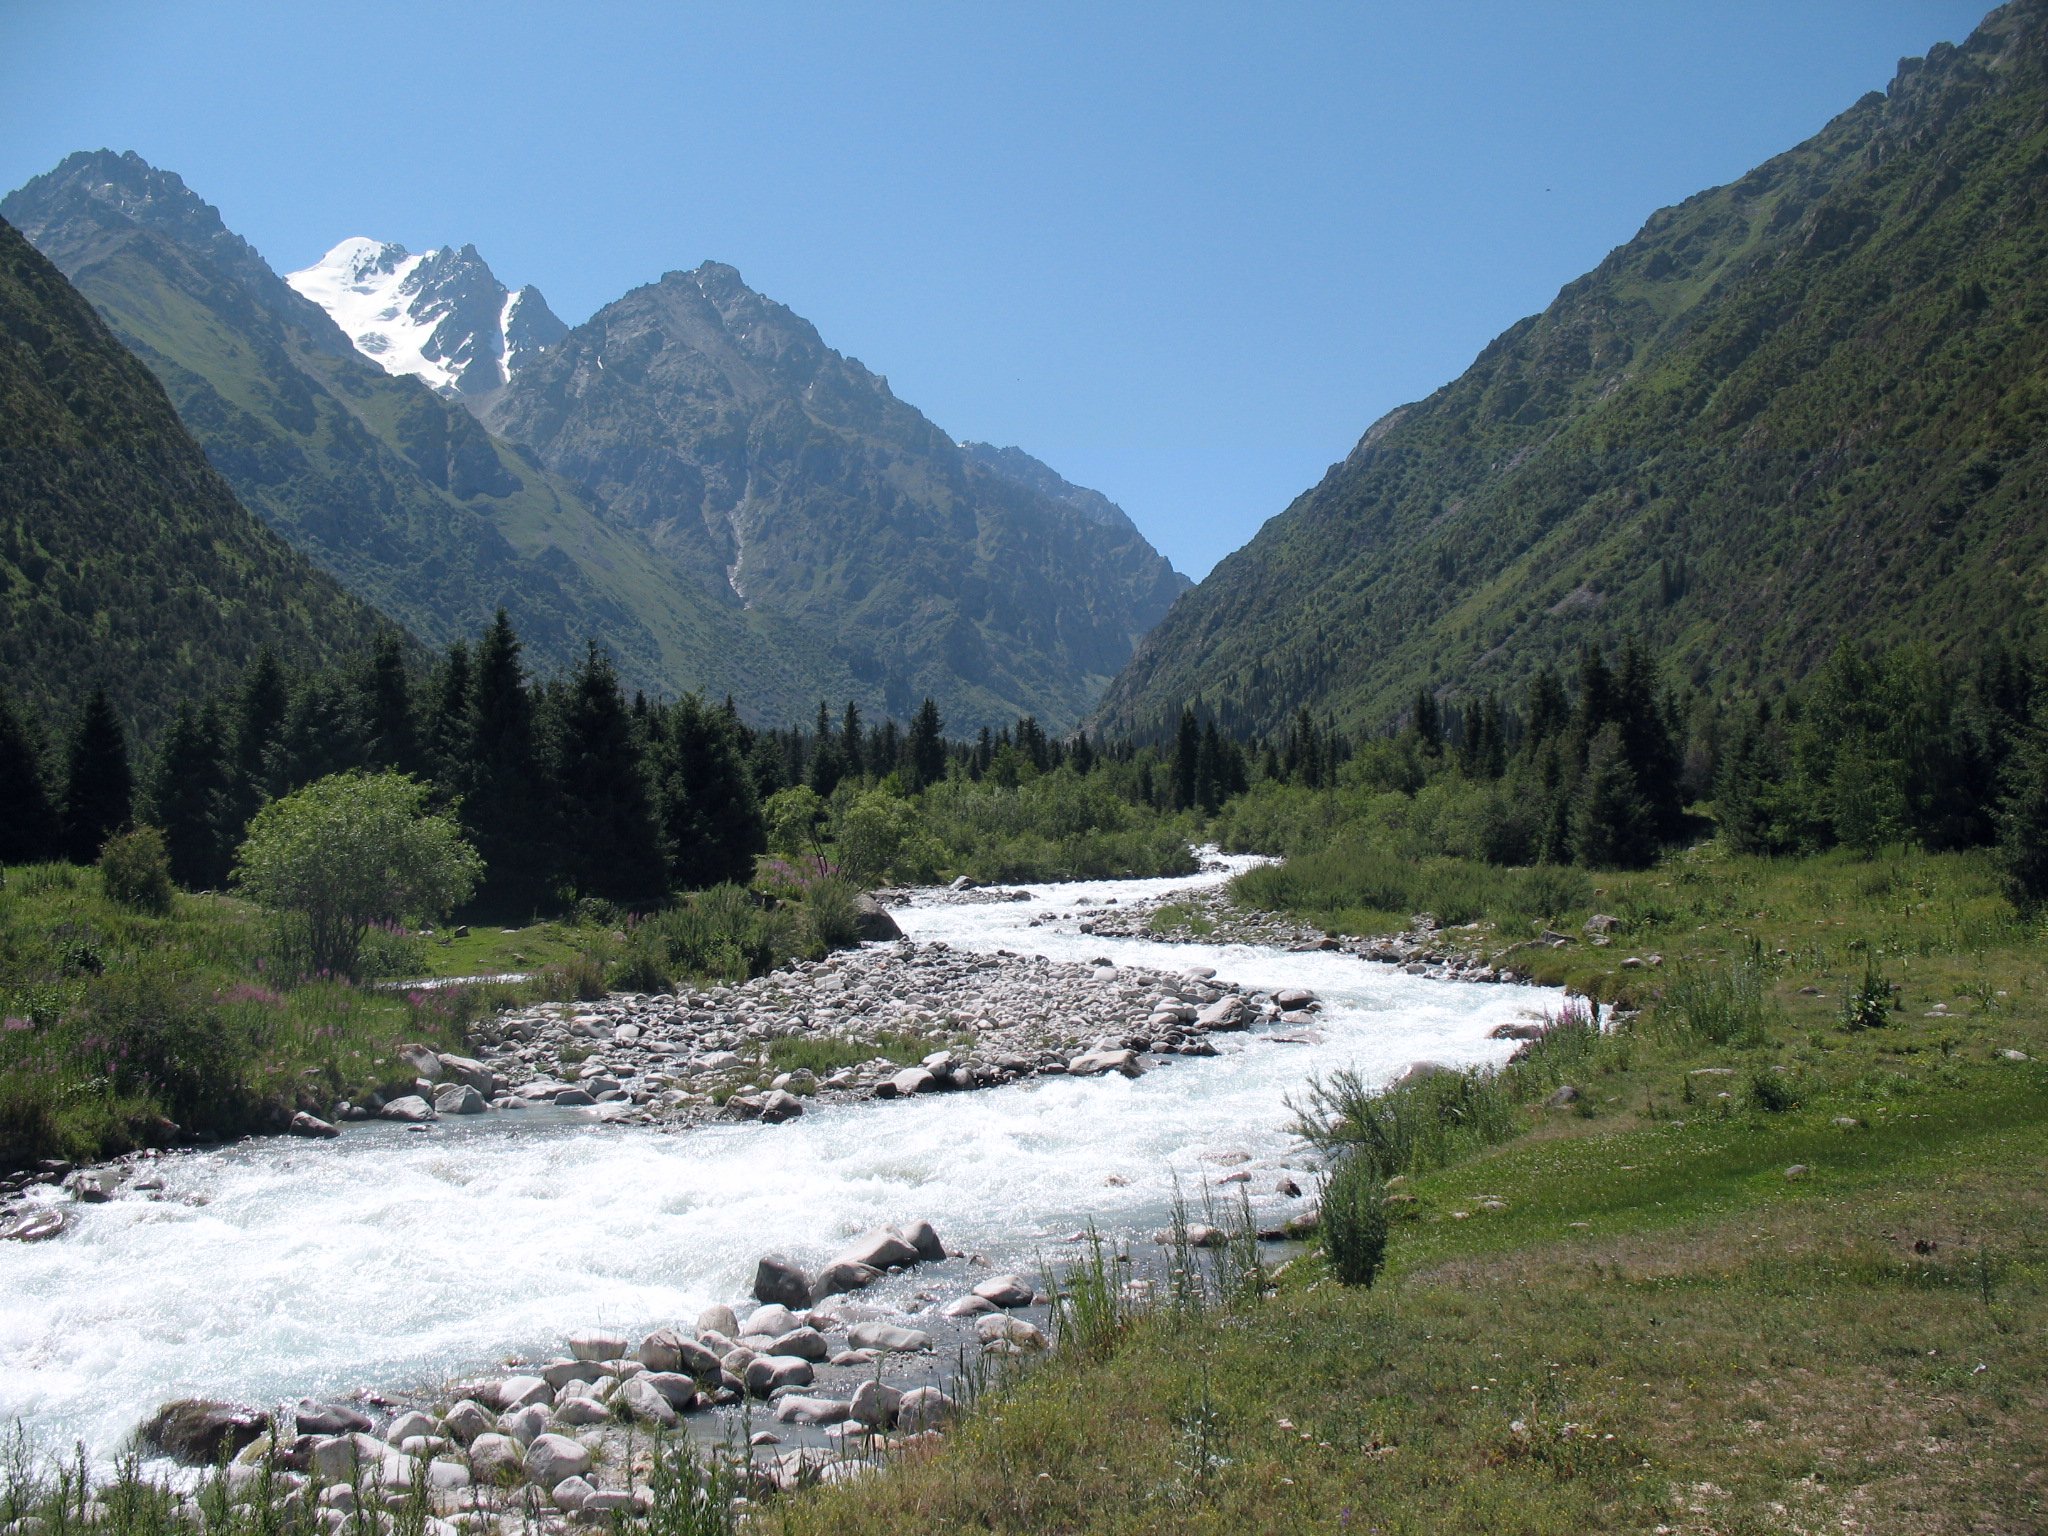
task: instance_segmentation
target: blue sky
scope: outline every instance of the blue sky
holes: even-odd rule
[[[473,241],[507,283],[535,282],[571,323],[660,272],[718,258],[806,317],[954,435],[1017,444],[1120,502],[1176,564],[1198,577],[1322,474],[1379,414],[1456,376],[1485,342],[1629,237],[1653,209],[1743,173],[1888,80],[1898,58],[1965,35],[1986,8],[1979,0],[1554,0],[1381,0],[1344,5],[581,3],[577,6],[369,0],[333,5],[10,0],[0,3],[0,185],[12,188],[77,148],[132,149],[184,178],[282,272],[357,233],[424,247]]]

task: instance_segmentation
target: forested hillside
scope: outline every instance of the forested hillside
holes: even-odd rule
[[[121,715],[146,730],[164,721],[180,700],[219,688],[266,645],[300,662],[324,662],[368,643],[377,619],[246,511],[185,430],[159,383],[111,334],[81,295],[9,225],[0,222],[0,596],[0,672],[50,719],[65,717],[96,686],[104,686]]]
[[[2014,0],[1959,47],[1940,45],[1801,145],[1730,184],[1653,215],[1635,238],[1489,346],[1457,382],[1376,422],[1345,460],[1179,602],[1112,687],[1097,718],[1111,730],[1161,731],[1196,697],[1232,726],[1271,731],[1300,707],[1370,730],[1404,714],[1418,687],[1445,694],[1514,691],[1585,644],[1641,636],[1696,685],[1768,691],[1813,669],[1843,637],[1877,645],[1912,640],[1951,654],[2032,632],[2042,607],[2048,482],[2048,4]]]

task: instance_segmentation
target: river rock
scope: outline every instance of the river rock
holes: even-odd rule
[[[741,1341],[757,1336],[757,1348],[760,1339],[772,1339],[804,1325],[804,1319],[785,1305],[773,1303],[756,1308],[739,1328]]]
[[[677,1422],[676,1409],[666,1396],[643,1377],[636,1377],[623,1383],[618,1392],[619,1400],[631,1418],[666,1428],[673,1428]]]
[[[894,1426],[903,1394],[900,1390],[873,1379],[861,1382],[856,1388],[849,1405],[849,1414],[852,1419],[873,1430],[886,1430]]]
[[[580,1477],[589,1472],[592,1465],[592,1453],[577,1441],[553,1433],[545,1433],[536,1437],[527,1448],[524,1459],[525,1470],[535,1484],[550,1492],[568,1477]]]
[[[467,1115],[484,1113],[487,1108],[486,1099],[475,1088],[463,1083],[452,1083],[441,1086],[436,1092],[433,1105],[436,1113],[442,1115]]]
[[[437,1082],[442,1074],[441,1056],[429,1047],[421,1044],[408,1044],[400,1047],[398,1054],[400,1059],[415,1076],[429,1083]]]
[[[800,1267],[780,1257],[765,1256],[758,1261],[752,1287],[755,1298],[763,1304],[779,1304],[788,1308],[806,1308],[812,1303],[813,1291],[811,1279]]]
[[[1229,1031],[1244,1028],[1249,1021],[1249,1011],[1243,997],[1227,996],[1207,1005],[1198,1011],[1195,1022],[1200,1028],[1216,1031]]]
[[[1141,1075],[1144,1069],[1134,1050],[1124,1049],[1099,1049],[1083,1053],[1067,1061],[1066,1070],[1069,1075],[1092,1076],[1114,1071],[1133,1078]]]
[[[356,1440],[351,1435],[317,1436],[308,1448],[306,1461],[308,1473],[324,1483],[351,1483],[354,1478],[359,1456]]]
[[[495,1422],[493,1416],[474,1400],[465,1398],[454,1404],[443,1418],[443,1427],[453,1440],[469,1446],[481,1435],[489,1431]]]
[[[941,1308],[941,1315],[957,1319],[979,1316],[995,1311],[995,1304],[984,1297],[972,1294],[955,1299]]]
[[[299,1401],[294,1414],[295,1429],[301,1434],[331,1436],[370,1431],[373,1427],[373,1419],[351,1408],[306,1398]]]
[[[495,1075],[481,1062],[472,1058],[443,1053],[438,1056],[438,1061],[444,1072],[455,1080],[474,1089],[480,1094],[488,1096],[495,1090]]]
[[[38,1242],[59,1236],[67,1224],[67,1218],[62,1208],[54,1205],[31,1210],[11,1216],[0,1222],[0,1239],[24,1242]]]
[[[377,1113],[379,1118],[408,1123],[424,1123],[435,1119],[434,1111],[424,1098],[417,1095],[405,1095],[387,1102]]]
[[[973,1294],[1001,1309],[1028,1306],[1035,1296],[1035,1287],[1019,1275],[1008,1273],[992,1277],[973,1287]]]
[[[499,1421],[499,1430],[523,1448],[547,1430],[550,1417],[550,1406],[540,1403],[532,1403],[502,1414]]]
[[[876,1097],[906,1097],[936,1089],[939,1085],[933,1074],[922,1067],[909,1067],[900,1071],[876,1087]]]
[[[916,1264],[920,1256],[917,1249],[901,1234],[889,1228],[880,1228],[867,1233],[843,1252],[840,1258],[878,1271]]]
[[[837,1294],[866,1288],[880,1278],[880,1271],[868,1265],[847,1259],[840,1259],[827,1264],[820,1272],[813,1286],[812,1299],[815,1304]]]
[[[737,1317],[732,1307],[722,1304],[715,1304],[701,1311],[696,1321],[696,1330],[700,1337],[709,1332],[714,1332],[729,1336],[737,1336],[740,1330]]]
[[[899,1353],[922,1353],[932,1350],[932,1339],[927,1332],[878,1321],[856,1323],[848,1331],[849,1344],[858,1349],[871,1349]]]
[[[1274,992],[1274,1003],[1284,1011],[1290,1011],[1304,1009],[1317,1001],[1316,994],[1306,989],[1298,988],[1287,988]]]
[[[823,1426],[842,1422],[849,1417],[850,1406],[846,1401],[791,1393],[778,1399],[774,1409],[774,1417],[780,1422]]]
[[[761,1354],[747,1365],[742,1378],[746,1392],[765,1399],[780,1388],[810,1385],[814,1378],[813,1365],[808,1360]]]
[[[855,900],[854,932],[862,942],[891,942],[903,938],[902,930],[891,914],[870,894],[861,894]]]
[[[629,1342],[623,1335],[601,1330],[586,1330],[570,1334],[568,1342],[571,1354],[577,1361],[594,1363],[620,1359],[628,1354]]]
[[[310,1139],[329,1139],[339,1136],[338,1127],[308,1112],[300,1111],[294,1114],[287,1126],[287,1134]]]
[[[186,1465],[209,1466],[253,1443],[271,1427],[268,1415],[257,1409],[220,1401],[189,1399],[164,1404],[142,1427],[138,1434],[142,1444]]]
[[[534,1376],[513,1376],[497,1383],[492,1396],[502,1412],[535,1405],[546,1406],[553,1404],[554,1391],[544,1379]]]
[[[781,1356],[791,1356],[817,1362],[826,1360],[831,1352],[824,1335],[813,1327],[803,1326],[775,1338],[765,1353]]]
[[[557,1400],[550,1419],[554,1425],[570,1428],[582,1428],[609,1422],[612,1416],[608,1407],[594,1397],[571,1393]]]
[[[573,1384],[595,1382],[604,1375],[604,1368],[598,1361],[572,1360],[552,1361],[539,1370],[540,1378],[559,1394]]]
[[[900,1234],[910,1245],[920,1259],[932,1262],[941,1262],[949,1256],[933,1224],[927,1220],[918,1220],[902,1228]]]
[[[697,1382],[694,1376],[678,1372],[647,1372],[620,1387],[620,1395],[623,1399],[625,1386],[634,1382],[643,1383],[657,1392],[678,1412],[686,1412],[697,1405],[699,1395]]]
[[[412,1411],[395,1417],[387,1427],[382,1438],[392,1445],[401,1446],[408,1439],[433,1435],[437,1432],[438,1426],[432,1418],[422,1412]]]
[[[550,1496],[556,1507],[570,1513],[580,1513],[586,1508],[588,1500],[596,1493],[595,1489],[583,1476],[570,1476],[564,1478],[553,1487]]]
[[[936,1386],[923,1386],[904,1392],[897,1407],[896,1427],[900,1433],[913,1434],[942,1427],[958,1417],[960,1410],[959,1403]]]
[[[498,1483],[521,1468],[521,1450],[518,1442],[503,1433],[487,1432],[478,1436],[468,1447],[473,1474],[479,1482]]]
[[[1042,1331],[1025,1319],[999,1313],[979,1318],[977,1325],[978,1335],[984,1343],[1006,1343],[1028,1350],[1046,1349],[1048,1341]]]

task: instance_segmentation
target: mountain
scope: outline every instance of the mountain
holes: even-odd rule
[[[160,384],[116,338],[72,285],[10,225],[0,221],[0,675],[54,720],[63,720],[94,686],[103,684],[130,725],[152,733],[178,701],[228,683],[265,645],[305,663],[326,662],[372,639],[379,621],[248,512],[189,435]]]
[[[906,716],[929,694],[956,731],[1034,714],[1053,729],[1076,723],[1185,584],[1132,527],[1053,475],[1051,491],[974,459],[859,364],[827,348],[813,327],[713,263],[636,290],[567,333],[532,288],[511,294],[470,246],[416,257],[401,247],[351,239],[285,282],[176,176],[128,154],[78,153],[0,202],[0,210],[62,269],[163,382],[188,426],[247,505],[352,591],[434,644],[475,633],[502,603],[544,670],[572,664],[589,635],[610,647],[628,687],[735,695],[756,719],[803,720],[822,697]]]
[[[1637,236],[1488,346],[1458,381],[1377,421],[1342,462],[1180,601],[1109,690],[1097,718],[1111,728],[1149,731],[1197,695],[1234,723],[1269,729],[1300,706],[1367,730],[1385,725],[1422,686],[1447,692],[1514,688],[1585,643],[1639,633],[1670,656],[1678,679],[1760,688],[1802,675],[1843,638],[1956,649],[2038,625],[2048,565],[2048,0],[2023,0],[1994,12],[1967,42],[1903,61],[1887,93],[1870,93],[1813,138],[1740,179],[1652,215]]]
[[[570,487],[481,428],[469,412],[416,377],[393,375],[366,359],[321,307],[294,291],[179,178],[133,155],[78,153],[0,202],[0,211],[61,268],[164,384],[185,422],[246,505],[356,594],[433,644],[475,636],[504,605],[541,669],[572,666],[592,634],[612,649],[627,685],[669,694],[687,686],[740,690],[758,676],[803,695],[819,665],[750,667],[760,631],[678,581],[631,531],[613,526]],[[778,658],[803,654],[802,638],[769,643]]]
[[[470,395],[493,392],[542,350],[566,336],[567,329],[534,286],[511,292],[500,282],[472,245],[413,256],[402,246],[358,237],[343,241],[312,266],[285,275],[290,287],[325,310],[359,350],[391,375],[416,375],[443,392]]]
[[[809,322],[746,286],[733,267],[711,262],[631,291],[544,352],[477,408],[491,430],[527,449],[688,571],[753,612],[780,615],[819,637],[872,698],[900,717],[930,693],[956,729],[1028,713],[1062,728],[1080,718],[1185,583],[1123,517],[1107,518],[1072,486],[1058,495],[968,453],[858,361],[830,349]]]

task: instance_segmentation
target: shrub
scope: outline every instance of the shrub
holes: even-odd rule
[[[1867,956],[1862,983],[1844,993],[1841,1011],[1842,1028],[1853,1031],[1884,1027],[1890,1022],[1890,1014],[1897,1008],[1897,988],[1879,972],[1874,956]]]
[[[819,948],[829,951],[852,947],[859,942],[859,902],[862,892],[858,886],[842,877],[828,877],[813,886],[804,905],[806,923]]]
[[[1332,1172],[1322,1183],[1319,1201],[1322,1245],[1332,1273],[1345,1285],[1371,1287],[1384,1263],[1388,1234],[1384,1184],[1367,1158],[1349,1154],[1339,1157]]]
[[[1752,1073],[1748,1085],[1749,1100],[1758,1108],[1768,1113],[1783,1113],[1798,1108],[1802,1101],[1802,1096],[1788,1074],[1765,1068]]]
[[[245,1093],[245,1060],[222,1014],[192,981],[156,964],[137,964],[116,970],[92,986],[78,1030],[78,1056],[112,1084],[118,1093],[150,1093],[172,1119],[186,1126],[227,1127],[237,1123]]]
[[[1346,1070],[1310,1084],[1307,1108],[1299,1110],[1300,1132],[1330,1151],[1360,1164],[1372,1178],[1381,1179],[1445,1166],[1511,1137],[1518,1130],[1515,1081],[1496,1072],[1438,1070],[1379,1089],[1369,1088],[1357,1074]]]
[[[162,833],[154,827],[142,826],[109,839],[102,852],[98,867],[107,897],[118,904],[156,916],[167,916],[173,907],[174,891],[167,848]]]

